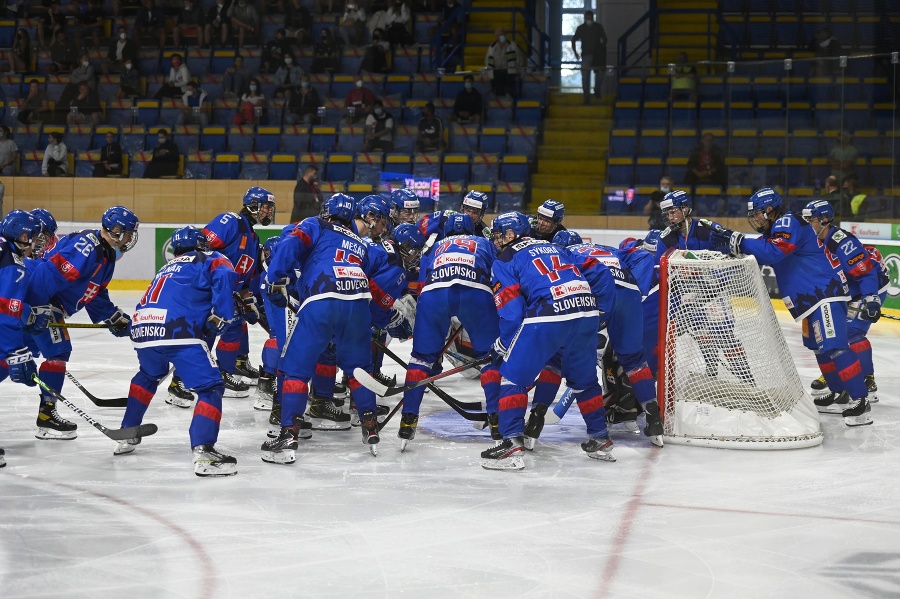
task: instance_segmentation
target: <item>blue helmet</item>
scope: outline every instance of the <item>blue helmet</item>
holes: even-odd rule
[[[26,211],[20,210],[13,210],[7,214],[0,225],[0,234],[14,247],[17,252],[21,254],[34,248],[35,239],[41,230],[41,225],[37,219]]]
[[[55,244],[58,227],[57,221],[48,210],[41,208],[30,210],[30,214],[37,219],[41,227],[40,232],[36,240],[33,254],[38,257],[42,256],[45,251],[51,248]],[[48,242],[52,239],[53,241],[48,248]]]
[[[747,218],[752,228],[758,232],[765,233],[768,227],[765,225],[760,226],[755,220],[756,213],[759,212],[766,214],[766,220],[769,225],[774,222],[774,218],[770,218],[767,213],[767,208],[771,207],[776,216],[781,214],[782,208],[782,198],[774,189],[768,188],[763,188],[752,194],[748,201],[748,211]]]
[[[243,211],[254,218],[258,222],[264,226],[274,223],[276,210],[275,203],[275,195],[264,188],[255,186],[248,189],[243,198]],[[259,213],[260,207],[267,204],[271,206],[271,211],[266,215],[260,218]]]
[[[470,235],[475,233],[475,225],[471,218],[468,214],[463,214],[455,213],[447,217],[443,227],[443,233],[444,237],[455,235]]]
[[[420,201],[417,195],[411,190],[407,188],[400,188],[392,191],[390,196],[391,202],[394,212],[394,219],[398,222],[414,222],[417,218],[420,205]]]
[[[326,218],[331,218],[339,221],[349,226],[353,220],[356,212],[356,205],[353,198],[343,193],[336,193],[324,203],[322,216]]]
[[[583,239],[581,238],[580,234],[575,231],[569,230],[563,230],[556,232],[551,243],[565,247],[583,243]]]
[[[189,225],[175,231],[172,235],[170,243],[174,255],[177,256],[192,250],[205,251],[209,251],[209,244],[206,237],[201,230],[191,225]]]
[[[106,210],[102,217],[101,224],[117,244],[122,244],[115,248],[124,253],[134,248],[138,240],[138,231],[139,221],[136,215],[128,209],[122,206],[115,206]],[[132,233],[130,239],[126,239],[126,233]]]
[[[267,264],[270,260],[276,246],[280,242],[281,238],[279,235],[275,235],[266,240],[262,246],[261,252],[262,256],[262,262]]]
[[[686,192],[682,190],[676,190],[666,194],[660,204],[661,211],[664,211],[669,208],[673,208],[692,209],[693,205],[691,196]]]
[[[391,207],[388,201],[379,195],[369,195],[360,200],[357,206],[357,217],[371,226],[371,219],[381,219],[384,223],[387,231],[391,231],[393,223],[391,219]]]
[[[803,209],[801,214],[803,219],[808,222],[811,218],[815,218],[824,223],[829,223],[833,220],[835,215],[833,206],[828,201],[819,199],[809,202]]]
[[[418,262],[422,248],[424,247],[425,241],[424,235],[416,225],[411,223],[401,223],[394,228],[391,235],[397,246],[402,259],[407,270],[411,270]]]
[[[470,190],[463,199],[460,209],[460,212],[464,212],[468,209],[472,211],[477,211],[479,220],[483,217],[488,207],[488,198],[487,194],[474,190]]]
[[[501,214],[494,218],[492,225],[492,232],[503,236],[508,230],[512,230],[517,238],[530,233],[531,225],[529,219],[524,215],[518,212],[513,211]]]
[[[565,208],[564,204],[556,200],[548,199],[542,205],[537,208],[537,214],[552,220],[555,224],[559,224],[563,219],[565,215]]]

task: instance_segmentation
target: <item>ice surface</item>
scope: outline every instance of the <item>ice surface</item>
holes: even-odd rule
[[[6,449],[8,466],[0,471],[0,597],[108,598],[387,597],[465,598],[470,597],[632,597],[637,598],[900,597],[900,426],[900,325],[882,320],[871,330],[881,402],[873,406],[873,426],[849,429],[838,416],[822,416],[826,438],[822,447],[794,451],[746,452],[690,447],[653,448],[642,434],[614,433],[616,464],[589,460],[577,445],[586,435],[576,408],[545,432],[521,473],[485,471],[479,465],[479,452],[489,445],[486,432],[478,431],[427,393],[417,437],[401,455],[396,432],[399,416],[387,426],[376,459],[361,442],[359,431],[318,433],[300,446],[296,465],[267,465],[258,458],[268,414],[252,410],[253,398],[225,400],[219,448],[238,457],[238,476],[204,480],[193,475],[187,431],[192,411],[165,405],[163,385],[145,417],[161,429],[129,455],[113,457],[115,444],[61,405],[60,414],[79,423],[79,439],[67,442],[35,440],[36,392],[6,380],[0,405],[0,445]],[[128,341],[97,330],[72,330],[75,350],[69,369],[95,396],[123,397],[138,363]],[[805,385],[818,375],[813,355],[801,347],[799,327],[778,313]],[[107,425],[117,427],[123,410],[96,408],[68,381],[62,393]],[[453,377],[440,385],[457,398],[475,401],[482,395],[477,382]],[[113,292],[120,306],[134,306],[139,293]],[[264,334],[253,330],[253,362],[257,365]],[[391,345],[406,358],[410,343]]]

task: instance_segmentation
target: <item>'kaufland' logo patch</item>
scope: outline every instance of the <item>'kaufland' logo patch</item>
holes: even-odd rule
[[[148,308],[144,309],[138,310],[133,314],[132,319],[133,324],[164,323],[167,317],[167,309],[162,309]]]
[[[366,279],[367,278],[364,272],[360,267],[354,266],[333,266],[334,272],[336,278]]]
[[[589,285],[583,281],[575,281],[566,283],[551,287],[551,293],[554,300],[556,300],[566,296],[591,293]]]
[[[434,266],[435,269],[446,265],[464,265],[474,267],[475,265],[475,256],[456,253],[445,253],[436,258]]]

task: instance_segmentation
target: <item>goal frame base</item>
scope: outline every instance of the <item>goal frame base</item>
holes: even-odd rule
[[[663,436],[664,443],[668,445],[695,446],[721,449],[763,451],[811,448],[822,444],[824,437],[823,432],[817,434],[779,439],[768,439],[744,437],[730,438],[702,438],[671,436]]]

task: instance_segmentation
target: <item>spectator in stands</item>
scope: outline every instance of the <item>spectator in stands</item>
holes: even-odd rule
[[[238,113],[231,119],[233,124],[238,125],[259,123],[265,115],[266,103],[265,97],[262,93],[259,81],[252,77],[248,87],[249,91],[241,97],[238,109]]]
[[[238,35],[238,48],[245,48],[245,39],[249,36],[256,36],[259,32],[260,22],[260,18],[253,4],[245,0],[238,0],[230,5],[228,13],[233,31]]]
[[[42,175],[51,177],[66,176],[68,172],[67,146],[62,142],[62,137],[61,133],[55,132],[50,132],[48,140],[48,145],[45,150],[42,165]]]
[[[66,37],[65,31],[59,30],[56,34],[54,40],[51,44],[50,51],[51,64],[47,65],[47,71],[53,73],[69,73],[78,65],[80,53],[77,45]]]
[[[100,124],[102,117],[102,110],[99,98],[97,92],[91,89],[86,82],[81,82],[78,87],[78,92],[77,96],[69,101],[68,106],[69,111],[66,116],[66,121],[69,126],[75,125]]]
[[[440,152],[443,148],[443,124],[441,120],[435,116],[435,107],[431,102],[427,102],[423,108],[423,116],[418,123],[418,132],[416,142],[416,151],[421,153],[428,152]]]
[[[144,37],[149,38],[157,42],[159,48],[165,47],[165,18],[161,8],[157,7],[152,0],[143,0],[141,8],[137,11],[134,27],[137,43],[145,44]]]
[[[685,183],[693,187],[699,184],[708,184],[723,187],[727,187],[727,172],[722,149],[715,143],[715,139],[712,133],[707,132],[702,136],[700,144],[692,151],[688,161]]]
[[[857,173],[850,173],[842,179],[841,209],[840,216],[843,221],[865,221],[868,209],[867,196],[857,189],[858,177]]]
[[[87,46],[84,41],[85,37],[90,36],[93,41],[94,48],[99,51],[101,34],[105,36],[104,30],[105,24],[105,16],[103,12],[103,5],[102,0],[78,0],[78,3],[73,3],[75,7],[75,18],[80,27],[77,34],[77,43],[79,47],[86,48]]]
[[[364,72],[375,73],[384,73],[388,72],[388,55],[390,51],[390,45],[385,38],[384,31],[380,28],[376,28],[372,34],[372,43],[367,46],[366,53],[360,68],[360,73]]]
[[[153,149],[151,161],[147,163],[145,172],[143,178],[160,178],[166,176],[175,176],[178,174],[179,156],[178,148],[174,142],[170,140],[166,129],[160,129],[158,132],[158,143],[157,147]]]
[[[817,31],[815,40],[811,45],[810,50],[814,52],[817,59],[814,63],[810,71],[810,76],[830,76],[839,70],[839,62],[835,59],[843,54],[842,45],[840,41],[835,38],[830,30],[826,28],[822,28]]]
[[[317,74],[334,72],[339,70],[341,54],[340,49],[330,30],[326,28],[321,31],[320,38],[316,43],[314,47],[314,55],[312,68],[312,72]]]
[[[413,38],[411,32],[411,16],[409,8],[403,0],[393,0],[384,17],[384,24],[385,34],[388,41],[393,47],[398,46],[407,46],[413,44]]]
[[[41,25],[38,29],[39,44],[42,49],[48,49],[47,38],[54,41],[58,32],[64,31],[66,21],[66,17],[62,14],[59,0],[55,0],[50,3],[49,9],[42,7],[33,7],[31,11],[40,11],[41,17],[40,16]]]
[[[186,0],[174,19],[173,30],[173,38],[175,47],[181,47],[182,36],[193,37],[197,37],[197,45],[202,47],[204,44],[204,28],[205,20],[201,7],[192,0]]]
[[[295,63],[294,57],[291,53],[287,53],[283,58],[283,63],[276,71],[274,77],[276,83],[275,98],[289,98],[299,87],[301,78],[304,74],[303,69]]]
[[[282,28],[276,31],[273,39],[268,41],[263,48],[262,55],[262,72],[267,73],[274,73],[283,63],[284,56],[291,52],[291,47],[290,43],[286,38],[286,30]]]
[[[365,9],[354,0],[348,0],[346,6],[340,25],[340,34],[345,46],[357,46],[362,45],[365,28],[366,18]]]
[[[839,221],[841,212],[841,189],[839,184],[839,180],[835,175],[830,175],[825,179],[824,186],[824,193],[822,194],[822,198],[830,203]]]
[[[244,66],[244,60],[242,56],[236,55],[233,65],[227,68],[223,78],[223,93],[226,98],[238,98],[247,92],[250,78],[250,73]]]
[[[204,41],[211,46],[213,45],[213,36],[218,33],[221,45],[227,46],[229,41],[230,21],[228,14],[228,7],[224,0],[216,0],[215,4],[207,12],[204,29]]]
[[[131,59],[127,59],[124,64],[120,77],[120,86],[117,92],[117,97],[120,101],[125,98],[132,98],[140,96],[140,76]]]
[[[175,123],[179,126],[186,125],[197,125],[205,128],[209,122],[207,100],[207,94],[195,81],[190,81],[182,98],[182,109]]]
[[[855,173],[855,165],[859,152],[851,143],[851,138],[848,132],[841,132],[836,139],[835,145],[830,151],[828,157],[828,162],[831,169],[831,175],[836,177],[842,181],[846,175]]]
[[[117,175],[122,174],[123,168],[123,156],[120,144],[116,141],[115,136],[111,131],[105,134],[105,144],[101,151],[100,162],[94,163],[93,172],[93,177],[106,177],[110,175]]]
[[[369,116],[376,102],[376,98],[373,92],[366,88],[363,84],[362,76],[357,74],[355,78],[355,85],[346,96],[344,109],[345,113],[344,118],[346,124],[351,125],[364,120]]]
[[[312,23],[312,17],[309,10],[301,3],[301,0],[292,0],[287,6],[284,25],[286,37],[301,45],[308,43],[311,39]]]
[[[310,84],[309,75],[303,75],[301,79],[299,91],[291,95],[288,105],[288,110],[285,114],[285,124],[292,125],[299,123],[308,127],[318,122],[317,115],[318,109],[321,103],[318,93]]]
[[[23,104],[17,118],[24,125],[32,124],[36,122],[40,122],[44,114],[51,111],[46,94],[36,79],[29,80],[29,91],[24,99]]]
[[[7,67],[10,74],[21,73],[31,70],[32,55],[32,51],[30,35],[26,29],[21,28],[17,30],[11,50],[5,54],[8,63]]]
[[[696,101],[697,75],[694,65],[688,63],[688,57],[686,52],[680,52],[670,74],[671,83],[670,92],[670,97],[672,101],[683,100]]]
[[[306,166],[301,177],[298,180],[294,192],[294,202],[290,218],[290,222],[296,223],[308,217],[317,216],[321,211],[323,198],[318,186],[318,170],[317,166],[311,164]]]
[[[495,98],[506,96],[515,97],[517,73],[521,66],[521,54],[515,42],[507,39],[504,29],[498,28],[495,32],[497,40],[488,47],[485,59],[485,64],[492,76],[492,91]]]
[[[116,37],[110,39],[107,54],[107,59],[101,63],[104,74],[117,73],[122,73],[124,69],[124,65],[129,62],[136,65],[138,59],[139,49],[137,43],[128,37],[126,28],[119,26]]]
[[[479,124],[483,121],[484,107],[484,102],[482,94],[474,87],[474,79],[472,75],[466,75],[464,78],[464,89],[459,92],[455,99],[453,107],[453,117],[456,122],[463,124]]]
[[[668,226],[662,214],[660,204],[665,195],[672,191],[672,179],[668,176],[663,176],[660,181],[660,186],[658,190],[655,190],[651,193],[649,202],[644,207],[643,214],[648,216],[648,225],[649,229],[664,229]]]
[[[10,128],[0,124],[0,175],[13,176],[17,174],[16,169],[16,161],[18,157],[18,145],[10,138]]]
[[[365,136],[364,151],[371,152],[375,151],[384,152],[392,152],[394,147],[393,140],[394,122],[392,116],[385,110],[381,100],[375,100],[372,112],[366,117],[365,126]]]
[[[79,87],[81,83],[85,83],[92,89],[96,89],[96,74],[87,53],[82,53],[80,64],[72,70],[69,82],[64,88],[58,101],[58,105],[62,107],[68,107],[72,98],[79,93]]]
[[[156,6],[160,8],[164,18],[164,27],[168,30],[174,27],[175,22],[184,6],[185,0],[155,0]]]
[[[173,54],[171,58],[171,67],[166,81],[154,97],[157,99],[166,98],[175,98],[182,97],[187,88],[187,84],[191,81],[191,74],[187,67],[183,62],[183,58],[181,54]]]
[[[463,64],[463,41],[462,28],[459,21],[454,21],[451,25],[447,36],[444,36],[444,41],[442,45],[442,53],[443,67],[446,72],[452,73],[458,70]]]
[[[576,60],[581,60],[582,87],[584,104],[590,104],[591,71],[593,71],[595,80],[594,95],[598,100],[601,96],[603,80],[606,66],[606,57],[607,35],[601,24],[595,20],[593,11],[585,11],[584,16],[584,22],[577,27],[571,40],[572,49]],[[580,57],[575,44],[581,41],[581,55]]]

